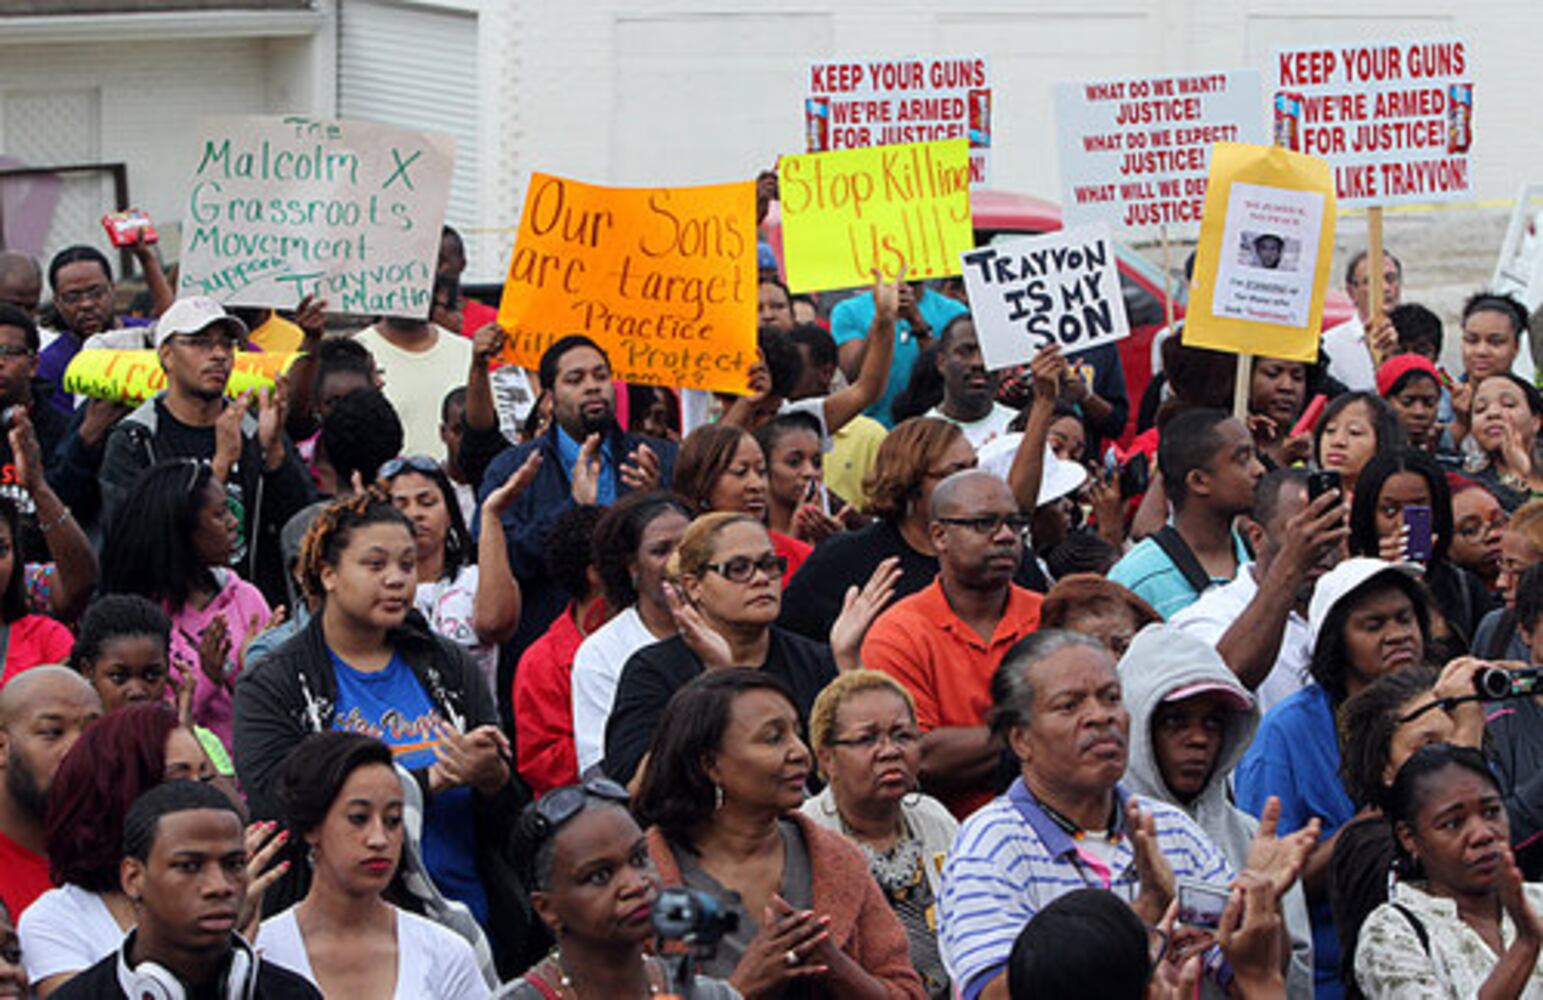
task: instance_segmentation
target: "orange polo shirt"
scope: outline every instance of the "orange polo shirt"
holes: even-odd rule
[[[1038,627],[1043,596],[1011,584],[1006,609],[989,641],[984,640],[951,609],[939,579],[926,588],[895,603],[874,622],[860,648],[863,666],[886,673],[906,687],[916,701],[918,726],[925,732],[937,727],[983,726],[991,704],[990,679],[1008,649]],[[948,797],[943,801],[961,818],[991,799],[989,791]]]

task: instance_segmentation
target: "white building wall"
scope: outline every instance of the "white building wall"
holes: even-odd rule
[[[1317,0],[1290,4],[1209,0],[842,0],[779,10],[758,0],[631,0],[625,2],[510,0],[488,6],[483,25],[501,59],[483,58],[483,94],[499,96],[483,145],[484,237],[500,246],[493,259],[506,259],[529,172],[539,170],[616,184],[709,182],[752,176],[782,153],[802,150],[802,103],[810,60],[849,57],[985,53],[991,62],[994,103],[993,186],[1059,197],[1049,85],[1059,80],[1243,66],[1256,67],[1272,80],[1271,54],[1278,44],[1458,34],[1470,39],[1475,67],[1476,192],[1478,199],[1507,199],[1522,180],[1540,179],[1543,144],[1536,99],[1543,80],[1535,39],[1543,36],[1543,5],[1531,0],[1471,0],[1461,5],[1427,0],[1363,0],[1355,5]]]

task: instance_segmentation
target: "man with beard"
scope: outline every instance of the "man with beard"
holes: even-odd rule
[[[1126,769],[1130,723],[1114,659],[1097,639],[1061,630],[1048,630],[1029,636],[1010,649],[991,679],[990,725],[993,739],[1005,742],[1021,767],[1010,788],[963,822],[941,873],[940,945],[946,967],[964,1000],[1004,1000],[1009,995],[1003,970],[1019,932],[1038,911],[1063,894],[1082,887],[1107,888],[1128,902],[1148,927],[1157,927],[1172,900],[1176,876],[1225,885],[1235,874],[1223,854],[1187,814],[1166,802],[1133,796],[1118,784]],[[1296,878],[1288,865],[1300,856],[1287,860],[1286,885]],[[1208,969],[1218,961],[1215,948],[1208,951]]]
[[[573,596],[553,581],[546,567],[545,543],[560,516],[576,504],[608,506],[628,492],[652,490],[671,480],[677,447],[672,442],[622,431],[615,419],[616,396],[608,357],[593,340],[580,334],[561,337],[541,356],[538,373],[541,390],[553,399],[552,427],[531,441],[504,450],[488,465],[479,490],[479,501],[501,486],[529,460],[539,464],[531,485],[506,509],[503,517],[511,567],[520,585],[524,603],[518,631],[506,646],[504,661],[512,664],[528,645],[544,633]],[[474,427],[469,422],[462,441],[462,453],[484,447],[489,435],[499,436],[496,423],[490,428]],[[508,676],[500,676],[499,692],[509,691]]]
[[[942,480],[930,496],[930,537],[938,556],[939,574],[931,585],[897,602],[877,618],[862,644],[861,659],[866,667],[890,674],[910,691],[916,703],[917,724],[922,733],[920,776],[923,786],[962,818],[987,801],[1002,747],[985,726],[992,675],[1008,649],[1038,627],[1042,596],[1012,583],[1023,554],[1023,535],[1028,523],[1006,482],[989,473],[968,469]]]
[[[90,246],[77,245],[61,250],[49,263],[48,276],[53,295],[53,309],[59,324],[58,335],[39,355],[38,377],[52,385],[49,402],[67,416],[74,410],[74,398],[62,389],[63,375],[70,362],[89,338],[111,332],[137,321],[121,322],[115,314],[115,291],[111,267],[105,255]],[[159,315],[171,304],[174,294],[157,258],[153,244],[137,243],[129,248],[140,264],[153,300],[152,315]]]
[[[76,672],[61,666],[41,666],[17,674],[0,692],[0,896],[15,922],[37,897],[51,887],[44,829],[47,795],[57,768],[86,725],[101,715],[101,703],[93,687]]]
[[[286,594],[278,534],[287,520],[315,498],[310,478],[284,431],[282,392],[266,389],[228,401],[225,395],[235,351],[247,333],[244,323],[207,297],[181,298],[161,317],[155,332],[155,346],[166,377],[166,389],[138,407],[112,430],[106,443],[99,480],[103,509],[102,524],[110,532],[115,511],[142,471],[161,460],[185,458],[211,462],[214,478],[223,486],[240,527],[240,539],[231,556],[244,578],[258,586],[271,604],[282,603]],[[247,411],[255,404],[256,416]]]
[[[1215,647],[1243,684],[1254,693],[1263,713],[1307,684],[1311,648],[1306,613],[1316,579],[1339,560],[1348,529],[1340,492],[1334,489],[1309,502],[1307,472],[1288,467],[1266,474],[1255,487],[1252,513],[1239,519],[1239,528],[1255,552],[1255,562],[1239,572],[1231,582],[1209,590],[1171,619],[1175,626]]]
[[[963,314],[948,322],[940,335],[937,363],[944,385],[943,401],[924,415],[947,420],[959,426],[966,438],[977,451],[984,445],[1005,433],[1018,413],[996,401],[999,376],[985,369],[974,323],[968,314]]]

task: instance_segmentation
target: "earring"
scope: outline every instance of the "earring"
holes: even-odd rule
[[[725,797],[723,789],[721,785],[714,783],[715,799],[715,810],[720,810],[723,808]]]
[[[316,867],[317,849],[315,844],[312,844],[307,847],[306,856],[306,860],[309,866],[314,869]]]

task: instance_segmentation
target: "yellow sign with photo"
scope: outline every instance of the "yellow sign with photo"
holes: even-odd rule
[[[1213,148],[1192,287],[1182,335],[1183,344],[1242,354],[1311,362],[1317,358],[1335,232],[1336,206],[1332,171],[1325,160],[1273,147],[1219,142]]]

